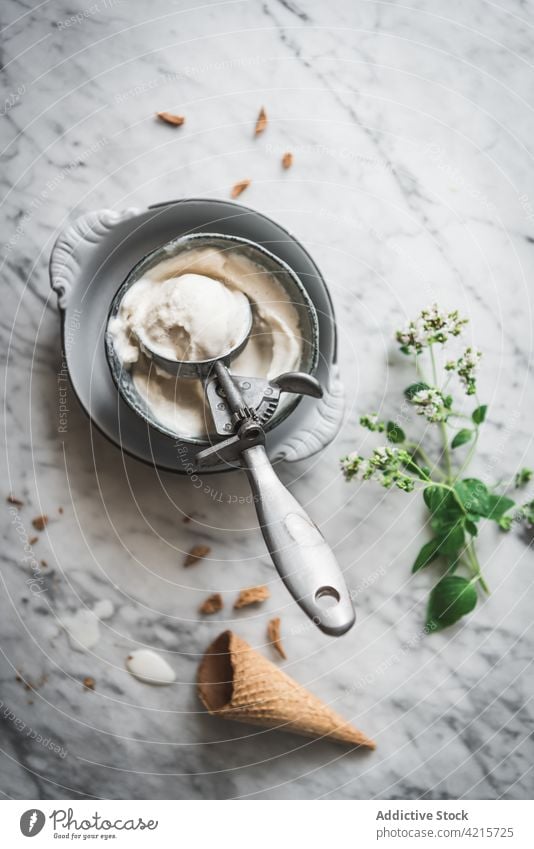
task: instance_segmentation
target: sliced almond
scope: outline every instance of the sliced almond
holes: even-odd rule
[[[145,683],[153,685],[168,685],[173,683],[177,679],[174,671],[163,657],[148,649],[139,649],[132,652],[126,659],[125,664],[128,671],[136,678]]]
[[[195,545],[189,552],[186,557],[184,563],[184,567],[188,567],[194,565],[204,558],[210,553],[211,549],[208,545]]]
[[[49,520],[47,515],[43,515],[36,517],[32,520],[32,524],[34,528],[38,531],[43,531],[47,524]]]
[[[262,106],[259,113],[255,127],[255,135],[259,135],[259,134],[263,133],[267,126],[268,121],[266,112],[263,106]]]
[[[283,156],[281,161],[282,163],[282,167],[286,170],[290,168],[292,166],[293,162],[293,154],[290,152],[286,152]]]
[[[252,605],[261,603],[270,597],[270,593],[267,587],[263,585],[259,586],[243,589],[240,593],[234,605],[234,609],[240,609]]]
[[[163,111],[161,112],[157,112],[156,115],[159,119],[168,124],[175,126],[182,126],[185,122],[185,116],[176,115],[169,112]]]
[[[249,187],[251,183],[251,179],[245,179],[236,183],[232,188],[231,193],[231,197],[234,199],[238,197]]]
[[[267,628],[267,636],[269,641],[281,657],[283,659],[288,659],[281,641],[281,636],[280,631],[281,621],[279,617],[275,617],[269,621]]]
[[[220,593],[214,593],[205,600],[199,608],[199,612],[202,614],[211,615],[216,613],[220,611],[223,607],[223,601],[222,597]]]
[[[22,507],[25,503],[20,499],[11,494],[7,496],[6,501],[10,504],[18,507]]]

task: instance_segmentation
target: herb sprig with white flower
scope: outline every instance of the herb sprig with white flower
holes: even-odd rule
[[[374,413],[361,416],[360,424],[368,430],[385,435],[389,444],[375,449],[367,459],[355,451],[340,461],[346,479],[376,480],[386,488],[395,487],[406,492],[422,489],[424,500],[430,514],[431,539],[423,545],[412,567],[414,573],[436,561],[442,563],[443,575],[430,593],[426,622],[428,630],[437,630],[449,626],[474,609],[480,595],[489,593],[476,552],[475,541],[481,519],[494,520],[503,531],[509,531],[515,520],[534,525],[534,500],[520,506],[508,495],[500,494],[481,480],[463,476],[475,452],[481,426],[486,418],[487,406],[479,403],[476,394],[476,377],[482,354],[471,346],[466,347],[458,358],[446,360],[441,377],[435,350],[461,334],[469,322],[456,311],[447,312],[434,305],[424,310],[402,330],[395,333],[402,353],[413,357],[418,381],[407,387],[404,393],[414,412],[439,428],[441,447],[438,458],[432,459],[420,441],[410,441],[397,421],[382,420]],[[474,396],[476,405],[469,415],[455,408],[449,385],[454,374],[467,396]],[[529,469],[523,469],[515,475],[515,488],[529,485],[534,473]],[[455,463],[455,450],[470,443],[470,448],[462,463]],[[431,376],[427,378],[425,365]]]

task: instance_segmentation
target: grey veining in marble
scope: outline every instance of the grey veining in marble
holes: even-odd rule
[[[472,3],[284,0],[189,3],[62,0],[34,5],[10,0],[2,5],[2,295],[0,316],[5,382],[4,489],[25,501],[20,510],[5,503],[2,551],[0,790],[14,798],[524,798],[532,795],[532,553],[526,533],[505,536],[485,526],[478,547],[493,594],[462,626],[424,638],[420,635],[431,572],[410,576],[410,564],[425,535],[416,497],[344,484],[337,461],[347,450],[372,444],[356,423],[361,411],[399,406],[406,366],[392,351],[392,331],[432,299],[470,316],[470,336],[485,353],[479,392],[492,413],[482,436],[479,469],[504,480],[520,465],[532,463],[532,282],[534,271],[532,2]],[[53,242],[68,220],[91,209],[136,207],[183,196],[228,197],[233,182],[253,179],[242,200],[280,221],[301,238],[327,276],[339,319],[340,363],[349,398],[345,423],[335,443],[315,460],[284,468],[284,479],[322,526],[358,596],[358,624],[338,642],[308,627],[270,567],[241,477],[212,478],[210,493],[124,457],[94,430],[68,391],[66,429],[57,427],[63,380],[56,302],[49,289],[47,262]],[[199,658],[210,640],[229,625],[266,655],[266,621],[280,614],[288,657],[284,668],[377,740],[377,752],[357,754],[331,744],[236,725],[202,715],[193,684]],[[113,601],[114,614],[100,623],[100,639],[88,653],[73,650],[60,619],[104,599]],[[173,686],[152,688],[132,678],[123,667],[127,652],[142,645],[160,651],[177,673]],[[231,603],[240,587],[267,582],[272,595],[265,607],[232,615]],[[227,611],[201,622],[195,610],[209,591],[222,591]],[[208,560],[194,568],[183,570],[183,553],[198,541],[212,546]],[[184,113],[187,123],[177,131],[154,120],[157,109]],[[270,116],[268,130],[256,140],[252,128],[262,103]],[[45,512],[51,518],[44,532],[34,533],[30,519]],[[279,160],[286,150],[294,152],[294,168],[284,172]],[[95,691],[82,688],[86,675],[95,678]]]

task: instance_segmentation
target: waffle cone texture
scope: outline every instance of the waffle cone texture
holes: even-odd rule
[[[361,732],[344,720],[319,699],[250,647],[246,642],[230,631],[224,631],[208,648],[200,664],[198,672],[198,691],[201,700],[210,714],[258,726],[276,728],[315,738],[327,737],[343,743],[375,749],[375,743]]]

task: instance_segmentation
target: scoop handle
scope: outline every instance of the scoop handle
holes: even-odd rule
[[[241,456],[251,487],[263,537],[279,574],[290,593],[308,616],[323,632],[335,636],[340,636],[351,628],[355,620],[353,604],[340,568],[332,551],[319,530],[293,496],[278,478],[262,445],[256,445],[242,451]]]

